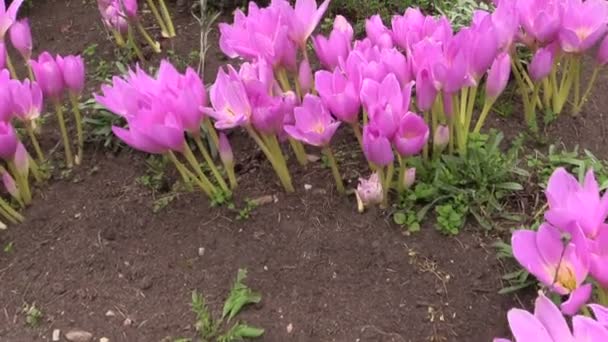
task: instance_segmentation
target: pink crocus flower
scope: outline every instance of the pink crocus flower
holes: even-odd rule
[[[495,99],[503,92],[507,85],[511,71],[511,62],[510,55],[507,53],[503,52],[497,56],[489,70],[486,82],[486,95],[491,99]]]
[[[249,61],[254,61],[261,58],[274,67],[282,67],[292,70],[296,70],[296,46],[289,38],[289,23],[287,13],[284,6],[283,1],[278,1],[266,8],[259,8],[255,2],[249,2],[248,12],[247,16],[240,10],[235,11],[233,25],[223,23],[219,24],[220,34],[220,49],[228,56],[232,58],[240,57]]]
[[[256,93],[258,92],[260,87],[264,88],[265,93],[270,94],[276,85],[272,68],[265,60],[261,59],[253,63],[246,62],[242,64],[239,69],[239,75],[249,95],[251,87],[251,92]]]
[[[608,288],[608,270],[606,266],[608,263],[608,224],[603,224],[597,237],[593,240],[588,240],[591,251],[590,258],[590,273],[595,280],[605,289]]]
[[[578,315],[573,317],[572,323],[573,331],[571,331],[565,318],[555,304],[541,292],[535,302],[535,308],[533,314],[527,311],[515,308],[508,311],[508,316],[509,325],[515,342],[526,342],[530,341],[547,342],[562,342],[591,341],[595,342],[608,341],[608,331],[598,322],[588,317]],[[497,338],[493,342],[510,342],[510,340]]]
[[[390,73],[380,82],[370,79],[364,80],[360,94],[361,102],[369,113],[375,112],[377,108],[388,108],[397,115],[401,115],[408,111],[410,103],[411,91],[414,82],[411,82],[402,87],[394,74]]]
[[[68,55],[64,57],[57,55],[56,60],[57,64],[62,72],[64,84],[69,91],[75,94],[80,94],[84,90],[85,78],[85,69],[84,62],[81,56]]]
[[[583,184],[579,184],[576,178],[570,174],[563,168],[559,168],[554,171],[550,178],[545,192],[548,202],[549,208],[545,213],[545,219],[556,227],[572,234],[573,224],[578,224],[587,238],[593,240],[598,236],[602,229],[606,229],[605,223],[608,216],[608,193],[601,197],[599,186],[595,178],[593,170],[589,170],[586,174]]]
[[[538,50],[533,57],[528,67],[528,71],[531,78],[534,82],[540,81],[549,75],[553,67],[554,59],[554,54],[551,48],[545,47]]]
[[[0,41],[4,41],[4,38],[6,33],[16,20],[17,14],[20,7],[23,4],[24,0],[13,0],[11,4],[6,9],[5,0],[0,0]]]
[[[516,37],[519,27],[519,19],[516,7],[517,1],[500,1],[496,8],[491,15],[492,22],[497,35],[498,45],[499,49],[504,52],[509,52]]]
[[[353,29],[348,20],[339,14],[334,20],[333,29],[328,38],[321,35],[315,36],[312,41],[315,52],[319,60],[324,67],[329,70],[332,70],[338,66],[340,59],[346,59],[351,49],[353,34]]]
[[[395,48],[389,49],[382,49],[380,59],[385,66],[386,70],[390,73],[394,73],[402,86],[413,80],[412,79],[411,66],[409,62],[404,55]]]
[[[349,81],[341,71],[337,69],[332,73],[324,70],[320,70],[315,73],[315,85],[323,102],[331,112],[335,116],[341,121],[353,124],[357,122],[359,116],[360,106],[359,94],[355,88],[353,82]]]
[[[437,90],[434,85],[432,79],[431,74],[427,68],[419,70],[417,75],[415,84],[416,88],[416,104],[419,110],[424,111],[430,110],[432,106],[435,101],[437,94]]]
[[[385,166],[393,162],[394,156],[389,138],[383,135],[381,130],[376,125],[373,121],[364,126],[363,133],[363,137],[362,141],[364,154],[368,161],[378,166]]]
[[[564,3],[564,13],[559,33],[559,41],[562,48],[565,52],[572,53],[580,53],[585,51],[594,45],[605,34],[608,29],[608,4],[603,0],[566,0]]]
[[[381,203],[383,199],[383,189],[377,172],[375,172],[367,179],[363,178],[359,178],[359,182],[356,191],[357,198],[361,201],[362,207],[358,209],[361,213],[366,206],[368,206]]]
[[[429,128],[422,117],[412,112],[407,113],[401,117],[397,131],[392,140],[396,150],[401,156],[405,157],[412,156],[419,153],[427,142],[429,137]]]
[[[311,94],[307,94],[304,98],[302,105],[294,109],[295,125],[286,125],[283,129],[293,138],[311,145],[321,147],[328,146],[331,139],[340,125],[340,121],[335,121],[327,109],[323,104],[320,98]]]
[[[391,22],[392,33],[392,37],[395,44],[405,51],[410,51],[411,45],[419,41],[421,37],[425,20],[425,17],[419,9],[410,7],[406,9],[405,13],[402,15],[394,15]]]
[[[0,91],[0,122],[8,122],[12,119],[14,112],[14,108],[13,99],[11,95],[10,91]],[[3,68],[0,72],[0,89],[6,90],[10,89],[10,85],[11,81],[9,71]]]
[[[433,144],[436,149],[440,152],[443,151],[448,144],[450,139],[450,134],[449,127],[444,125],[439,125],[436,129],[434,133],[433,140]]]
[[[9,85],[10,94],[13,100],[13,113],[15,117],[24,122],[30,122],[40,117],[40,114],[42,110],[43,100],[42,91],[36,82],[31,82],[27,79],[22,82],[16,80],[12,80]]]
[[[432,66],[432,71],[433,77],[439,86],[438,90],[440,89],[448,94],[452,94],[458,91],[464,86],[467,81],[468,63],[467,56],[468,52],[466,44],[469,38],[466,30],[461,30],[448,44],[445,50],[441,61]]]
[[[470,83],[477,85],[482,76],[485,74],[497,55],[499,45],[498,36],[491,17],[487,12],[481,11],[477,11],[477,13],[483,13],[483,18],[471,28],[469,32],[467,52],[468,52],[469,72]]]
[[[597,304],[588,304],[588,305],[591,309],[593,312],[597,322],[601,324],[606,328],[608,329],[608,308],[604,306]]]
[[[25,60],[30,60],[32,52],[33,45],[31,32],[28,19],[22,19],[14,22],[10,29],[9,34],[12,45],[16,48]]]
[[[208,108],[204,111],[216,120],[215,126],[219,129],[227,129],[248,124],[251,116],[252,108],[242,81],[233,67],[229,65],[227,74],[222,67],[218,72],[215,83],[210,87],[210,100],[213,108]]]
[[[15,154],[19,143],[18,137],[16,131],[10,123],[0,121],[0,159],[7,161],[11,161],[15,158]]]
[[[516,0],[516,8],[520,22],[524,32],[521,38],[525,44],[531,45],[537,42],[543,45],[552,41],[557,37],[560,27],[562,18],[561,13],[561,1],[551,0]]]
[[[401,180],[403,187],[403,189],[408,189],[412,187],[415,182],[416,178],[416,169],[417,168],[413,167],[412,168],[408,168],[405,170],[403,179]]]
[[[124,9],[117,0],[97,0],[98,8],[102,18],[102,21],[106,27],[110,29],[115,30],[121,33],[126,33],[128,28],[127,14],[125,13]]]
[[[172,113],[167,113],[163,108],[162,104],[158,103],[152,109],[146,110],[141,110],[139,115],[131,117],[127,120],[129,128],[127,129],[121,127],[113,126],[112,130],[114,134],[128,145],[138,150],[153,154],[161,154],[170,151],[182,152],[185,142],[184,130],[177,116]]]
[[[34,73],[37,81],[45,96],[58,100],[61,96],[65,87],[62,71],[54,58],[47,52],[43,52],[39,57],[37,61],[35,60],[30,61]]]
[[[393,48],[393,43],[391,31],[386,27],[382,21],[382,18],[377,14],[371,17],[365,21],[365,29],[367,36],[371,41],[375,45],[379,46],[381,48]]]
[[[313,79],[312,70],[309,62],[307,59],[303,59],[300,63],[298,74],[298,82],[302,93],[308,93],[313,87]]]
[[[587,301],[591,294],[592,284],[583,284],[589,272],[589,250],[580,230],[573,231],[573,241],[565,246],[561,239],[560,231],[546,222],[536,232],[528,230],[519,230],[513,233],[512,240],[512,246],[515,259],[541,282],[560,295],[569,295],[569,299],[560,306],[563,313],[573,316]]]
[[[305,47],[306,42],[319,23],[325,12],[331,0],[324,0],[318,8],[316,0],[296,0],[294,9],[289,6],[291,16],[288,15],[290,25],[289,36],[298,46]],[[273,2],[281,2],[285,0],[273,0]]]
[[[0,42],[0,70],[4,69],[6,66],[6,59],[7,55],[5,43],[1,41]]]
[[[266,134],[278,134],[282,133],[283,129],[286,111],[289,110],[288,105],[283,97],[273,97],[264,92],[263,87],[259,87],[257,93],[250,92],[249,99],[252,106],[252,110],[251,121],[254,127],[259,131]]]

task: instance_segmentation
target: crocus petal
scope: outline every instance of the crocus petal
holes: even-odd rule
[[[532,231],[524,230],[519,230],[513,233],[511,242],[514,256],[517,261],[527,270],[545,284],[549,285],[553,283],[555,266],[548,265],[543,259],[537,244],[537,233]],[[552,272],[547,272],[547,270],[553,270]]]
[[[589,299],[591,295],[592,291],[592,284],[585,284],[581,286],[572,291],[567,301],[561,304],[561,309],[564,314],[569,315],[575,315],[580,309]]]
[[[555,342],[543,324],[533,315],[525,310],[517,309],[511,309],[508,313],[507,317],[508,317],[509,325],[516,342],[517,341]]]
[[[561,312],[550,299],[543,295],[539,295],[535,302],[535,306],[534,315],[539,322],[544,326],[554,342],[573,342],[572,339],[570,330]]]
[[[588,317],[582,316],[575,316],[573,319],[573,328],[574,336],[576,341],[591,341],[595,342],[604,341],[608,341],[608,330],[601,324]]]

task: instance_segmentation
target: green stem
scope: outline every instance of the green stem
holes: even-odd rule
[[[141,35],[143,36],[147,43],[153,50],[156,54],[161,52],[161,48],[159,42],[156,41],[148,34],[147,30],[143,26],[140,21],[136,21],[136,26]]]
[[[15,69],[8,51],[6,51],[6,65],[9,70],[12,79],[18,80],[19,79]]]
[[[281,168],[283,173],[289,178],[290,178],[286,160],[283,153],[280,145],[276,135],[272,134],[270,135],[266,135],[267,147],[268,145],[272,153],[274,150],[275,159]],[[303,148],[301,144],[295,144],[296,148],[302,148],[301,152],[304,156]]]
[[[194,155],[187,142],[184,142],[184,149],[183,154],[186,159],[193,169],[198,178],[209,190],[211,194],[211,198],[218,193],[216,188],[209,180],[202,170],[198,161]]]
[[[406,163],[404,159],[398,153],[399,170],[398,175],[397,188],[399,193],[402,193],[404,189],[404,183],[405,173]]]
[[[121,33],[117,30],[111,29],[113,30],[111,30],[115,40],[117,46],[121,48],[125,46],[126,43],[125,42],[123,37]]]
[[[429,143],[431,142],[427,142],[423,147],[423,158],[426,162],[429,158]],[[426,124],[430,126],[431,122],[430,124],[431,118],[430,120],[430,115],[429,111],[424,111],[424,119],[426,123]],[[434,130],[430,133],[433,134],[434,134]]]
[[[565,70],[565,74],[562,79],[562,85],[559,90],[558,97],[558,105],[556,109],[555,114],[559,114],[562,110],[567,101],[574,81],[577,74],[578,64],[580,64],[580,60],[575,56],[570,57],[569,65],[567,70]]]
[[[576,70],[574,76],[574,106],[575,112],[578,108],[578,104],[579,104],[581,100],[580,93],[581,73],[582,63],[578,62],[576,64]],[[579,113],[573,113],[573,115],[577,115]]]
[[[551,106],[551,100],[552,92],[551,94],[552,87],[550,83],[550,77],[549,77],[542,80],[543,94],[543,104],[545,108],[550,108]]]
[[[157,22],[161,29],[161,34],[162,36],[167,38],[169,37],[169,33],[167,29],[167,27],[159,12],[157,7],[153,0],[146,0],[147,3]]]
[[[600,284],[600,286],[598,286],[598,298],[599,304],[603,305],[604,306],[608,306],[608,290],[607,288],[603,288]]]
[[[64,118],[62,105],[60,104],[58,100],[54,100],[55,111],[57,116],[64,147],[66,163],[67,168],[73,168],[73,157],[70,143]]]
[[[132,27],[129,23],[128,28],[128,42],[129,44],[133,49],[139,60],[143,63],[145,60],[144,56],[138,46],[133,34]]]
[[[464,125],[466,121],[466,113],[467,109],[469,88],[467,87],[460,90],[460,107],[459,111],[454,113],[455,117],[457,114],[457,121],[460,121],[462,125]]]
[[[40,168],[36,161],[28,154],[29,166],[31,172],[36,182],[38,183],[42,182],[43,178],[43,176],[40,170]]]
[[[205,118],[203,122],[208,134],[211,136],[211,141],[215,150],[219,151],[219,137],[216,130],[211,121],[209,118]]]
[[[81,163],[83,159],[84,137],[82,122],[82,117],[79,106],[78,96],[70,91],[69,96],[71,103],[75,120],[76,127],[77,133],[77,156],[75,162],[77,165]]]
[[[277,161],[271,152],[257,132],[251,126],[247,126],[246,129],[250,135],[258,145],[269,161],[273,167],[282,184],[284,188],[287,192],[294,192],[295,190],[293,186],[288,172],[287,174]]]
[[[172,38],[176,36],[176,34],[172,20],[169,12],[166,5],[165,4],[164,0],[159,0],[160,8],[162,15],[167,26],[168,31],[169,35],[169,38]]]
[[[286,70],[284,68],[280,67],[277,71],[277,75],[278,81],[283,91],[286,92],[291,90],[291,85],[290,85]]]
[[[292,138],[289,138],[288,140],[293,151],[299,164],[303,166],[307,165],[308,161],[304,148],[300,142]]]
[[[387,167],[387,173],[386,171],[385,179],[381,179],[383,188],[383,206],[384,208],[388,208],[388,193],[390,189],[393,176],[394,172],[394,165],[392,161]]]
[[[28,134],[33,146],[38,159],[40,162],[44,162],[45,159],[44,154],[39,144],[38,140],[34,131],[34,125],[33,121],[30,121],[25,123],[26,130]]]
[[[192,187],[191,182],[192,180],[197,181],[196,177],[190,173],[184,165],[180,162],[172,151],[169,151],[168,154],[169,158],[174,164],[183,181],[187,191],[192,191]],[[209,197],[211,197],[211,193],[207,193],[207,189],[206,189],[203,184],[202,188]],[[202,185],[198,182],[197,185]]]
[[[194,135],[194,140],[203,157],[210,169],[216,180],[224,192],[229,193],[229,188],[220,172],[217,168],[207,149],[204,145],[199,135]]]
[[[21,196],[25,205],[31,204],[32,197],[28,177],[28,171],[24,174],[19,172],[13,161],[7,163],[9,169],[12,176],[15,180],[19,189]]]
[[[464,142],[465,147],[468,143],[469,132],[470,132],[473,113],[477,94],[478,88],[476,85],[474,88],[473,86],[469,92],[469,96],[467,105],[466,118],[464,130],[465,137]]]
[[[338,167],[337,162],[331,148],[328,146],[323,147],[323,152],[327,158],[335,181],[337,189],[340,194],[344,194],[345,193],[345,189],[341,175]]]
[[[535,100],[540,90],[540,84],[535,84],[531,99],[529,99],[527,110],[525,110],[525,116],[526,122],[531,131],[535,133],[538,131],[536,116],[536,102]]]
[[[512,62],[513,60],[515,64],[515,66],[518,70],[519,71],[522,78],[530,89],[532,89],[534,85],[534,84],[528,74],[520,59],[519,59],[516,54],[515,58],[511,58]]]
[[[487,97],[486,97],[482,111],[475,127],[473,131],[475,133],[479,133],[484,124],[486,119],[495,100],[496,99],[491,99]]]
[[[378,173],[378,177],[382,187],[382,192],[383,196],[381,204],[381,208],[387,208],[388,206],[388,198],[387,193],[388,195],[388,190],[385,185],[385,179],[384,166],[374,165],[374,167],[377,173]]]
[[[575,109],[573,114],[575,115],[575,116],[579,114],[583,106],[587,100],[589,96],[594,85],[598,75],[601,68],[598,66],[596,66],[593,71],[592,75],[588,84],[581,98],[580,103],[576,104],[575,102]]]
[[[35,77],[30,63],[28,62],[30,61],[26,61],[26,66],[28,74],[30,81],[35,81]]]
[[[0,211],[11,223],[16,224],[24,221],[24,217],[18,212],[11,207],[4,199],[0,198]]]
[[[560,65],[556,62],[554,67],[552,69],[549,77],[549,81],[551,89],[551,108],[552,108],[554,112],[557,107],[558,94],[557,73],[557,66]]]

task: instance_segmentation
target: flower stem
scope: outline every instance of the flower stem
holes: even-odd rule
[[[31,204],[32,197],[28,179],[28,172],[20,173],[13,161],[7,162],[10,172],[17,183],[22,198],[25,205]]]
[[[159,42],[155,41],[152,38],[148,33],[144,26],[142,25],[140,21],[136,21],[136,26],[141,35],[143,36],[147,43],[153,50],[156,54],[161,52],[161,50]]]
[[[138,46],[133,34],[132,26],[129,23],[128,28],[128,42],[129,44],[133,49],[139,60],[143,63],[145,59],[141,51]]]
[[[295,190],[292,184],[291,179],[289,173],[284,171],[284,169],[275,158],[275,157],[271,152],[257,132],[251,126],[247,126],[246,129],[250,135],[258,145],[269,161],[273,167],[282,184],[284,188],[287,192],[294,192]]]
[[[57,99],[54,102],[55,109],[59,124],[63,142],[65,154],[66,164],[67,168],[73,168],[73,157],[69,139],[64,118],[62,106]]]
[[[172,38],[176,36],[176,34],[172,20],[169,12],[166,5],[165,4],[164,0],[159,0],[160,8],[163,17],[166,24],[168,30],[169,36],[168,38]]]
[[[608,306],[608,289],[601,286],[598,286],[598,300],[600,304],[604,306]]]
[[[341,175],[338,167],[337,162],[330,146],[325,146],[322,150],[329,162],[330,167],[335,181],[337,189],[340,194],[345,194],[345,189]]]
[[[218,192],[214,185],[212,184],[202,170],[198,161],[194,155],[187,142],[184,142],[184,149],[183,154],[186,159],[193,169],[198,178],[205,186],[209,191],[211,195],[211,199]]]
[[[34,76],[32,68],[30,63],[28,62],[30,61],[26,61],[26,66],[28,74],[30,81],[35,81],[35,76]]]
[[[217,168],[207,149],[204,145],[199,135],[195,135],[194,140],[203,157],[211,170],[212,173],[216,179],[216,180],[224,192],[228,193],[230,191],[223,177]]]
[[[8,219],[11,223],[16,224],[24,221],[24,217],[18,212],[11,207],[6,201],[1,198],[0,199],[0,213],[1,213],[6,217],[7,221]]]
[[[75,93],[70,92],[69,96],[71,103],[76,125],[77,135],[77,155],[74,162],[78,165],[82,162],[83,156],[84,140],[84,136],[82,122],[82,117],[79,106],[78,97]]]
[[[180,162],[172,151],[169,151],[168,154],[169,158],[174,164],[183,181],[187,191],[192,191],[191,180],[197,181],[196,177],[188,171],[186,167]],[[201,188],[207,193],[207,192],[203,185]],[[199,182],[196,184],[200,186]],[[211,198],[211,194],[207,194],[210,196]]]
[[[161,29],[161,35],[164,37],[169,37],[169,33],[168,32],[167,27],[159,12],[157,7],[153,0],[146,0],[148,6],[153,14]]]
[[[429,157],[429,142],[427,141],[428,142],[424,144],[423,149],[423,159],[426,161],[428,161]],[[428,127],[429,126],[431,125],[431,120],[429,111],[427,110],[428,111],[424,111],[424,119]],[[434,130],[432,130],[431,134],[435,133],[434,132]]]
[[[495,100],[496,99],[491,99],[487,97],[486,97],[482,111],[475,127],[473,131],[475,133],[479,133],[484,124],[489,112],[492,107]]]
[[[471,128],[471,124],[476,100],[478,88],[476,85],[474,88],[473,86],[469,92],[469,96],[467,106],[466,118],[465,127],[465,145],[467,144],[468,140],[469,133]]]
[[[7,50],[6,53],[6,65],[9,70],[12,79],[18,80],[19,79],[13,64],[9,54]]]
[[[397,154],[398,156],[399,168],[397,186],[398,193],[402,193],[404,189],[404,182],[405,174],[406,162],[401,155]],[[428,148],[427,143],[426,147]]]
[[[29,166],[33,176],[37,183],[38,183],[42,182],[43,178],[43,176],[40,170],[40,168],[36,161],[28,154]]]
[[[578,62],[576,64],[576,69],[574,75],[574,106],[574,110],[573,115],[577,115],[579,113],[575,111],[578,109],[578,105],[581,101],[580,93],[581,73],[582,63]]]
[[[295,155],[298,162],[301,166],[307,165],[308,161],[303,145],[298,141],[292,138],[289,138],[289,142]]]
[[[119,48],[120,48],[124,47],[126,43],[125,42],[123,37],[121,33],[117,30],[111,29],[113,30],[111,30],[114,37],[116,43]]]
[[[575,116],[579,114],[583,106],[587,100],[589,96],[594,85],[598,75],[601,68],[598,66],[596,66],[593,71],[592,75],[588,84],[581,98],[580,103],[576,104],[575,102],[575,108],[573,114]]]
[[[39,144],[38,140],[34,131],[34,125],[33,121],[27,121],[25,125],[28,134],[31,142],[33,146],[38,159],[40,162],[44,162],[45,158],[44,154]]]

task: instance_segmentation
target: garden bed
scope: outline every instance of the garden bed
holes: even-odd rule
[[[504,267],[496,258],[495,236],[488,236],[471,220],[457,237],[444,237],[428,223],[417,233],[407,236],[394,223],[390,213],[375,209],[357,215],[355,198],[336,194],[330,171],[319,164],[305,169],[294,166],[295,194],[285,194],[272,175],[272,169],[248,139],[233,136],[240,185],[235,195],[238,209],[211,208],[201,194],[180,194],[157,213],[152,212],[156,194],[137,181],[147,171],[145,157],[126,148],[115,154],[97,145],[87,145],[85,163],[68,174],[57,172],[49,184],[37,189],[35,204],[25,212],[26,222],[0,233],[0,246],[13,246],[0,254],[0,341],[50,340],[53,330],[81,329],[114,341],[153,341],[195,335],[194,316],[189,307],[193,289],[204,295],[213,312],[218,314],[239,267],[249,270],[247,284],[262,294],[262,301],[245,311],[241,318],[266,331],[261,341],[489,341],[495,336],[507,336],[506,310],[514,306],[529,306],[529,297],[519,303],[515,295],[499,295]],[[92,59],[113,62],[112,50],[93,2],[49,0],[35,3],[29,14],[38,52],[48,50],[59,54],[80,53],[97,43]],[[596,87],[594,95],[578,118],[562,115],[545,133],[548,143],[527,146],[545,152],[549,143],[588,148],[600,159],[608,159],[606,116],[608,83],[603,80]],[[198,25],[189,12],[174,15],[179,36],[166,49],[184,57],[198,49]],[[505,132],[508,142],[527,128],[516,112],[510,117],[492,116],[488,125]],[[219,64],[226,62],[216,46],[209,53],[205,82],[213,81]],[[26,325],[22,306],[34,304],[44,315],[36,327]],[[334,147],[348,156],[356,150],[354,137],[342,133]],[[60,134],[45,132],[44,148],[51,151]],[[250,209],[244,199],[262,199],[265,203]],[[89,83],[90,90],[98,90],[99,83]],[[363,161],[353,158],[353,169]],[[355,172],[347,178],[354,180],[360,175]],[[60,148],[54,153],[61,158]]]

